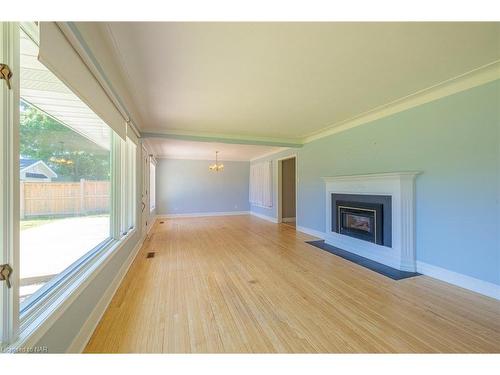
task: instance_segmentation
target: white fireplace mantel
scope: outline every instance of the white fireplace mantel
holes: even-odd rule
[[[326,185],[326,214],[325,241],[331,245],[401,270],[415,272],[416,268],[415,239],[415,178],[421,172],[397,172],[393,173],[386,173],[359,175],[323,177]],[[332,201],[330,196],[334,194],[387,195],[392,197],[392,247],[383,246],[334,232],[331,225],[332,211]]]

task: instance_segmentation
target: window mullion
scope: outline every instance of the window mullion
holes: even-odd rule
[[[118,241],[121,237],[121,163],[121,154],[122,150],[121,143],[121,138],[113,132],[112,137],[111,170],[112,191],[111,192],[111,212],[110,216],[111,228],[111,236]]]

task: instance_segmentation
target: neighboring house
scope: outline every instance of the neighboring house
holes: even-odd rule
[[[26,159],[22,158],[20,161],[20,181],[39,182],[50,182],[53,178],[57,178],[57,174],[44,162],[42,160],[32,159]]]

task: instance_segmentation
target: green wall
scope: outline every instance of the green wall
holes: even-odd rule
[[[325,188],[321,176],[328,176],[388,172],[395,171],[422,171],[416,182],[416,237],[417,259],[423,262],[500,285],[500,148],[500,81],[493,82],[458,93],[309,143],[295,151],[298,155],[298,196],[297,217],[298,225],[324,233],[325,201]],[[275,216],[274,210],[269,210],[270,216]]]

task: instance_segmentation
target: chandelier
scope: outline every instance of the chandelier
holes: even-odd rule
[[[211,171],[220,172],[218,171],[223,171],[224,167],[224,165],[220,163],[218,163],[218,152],[220,151],[216,151],[215,154],[215,164],[213,164],[209,165],[209,170]]]
[[[51,156],[49,160],[53,163],[63,165],[70,165],[74,164],[74,161],[70,158],[67,156],[71,154],[70,153],[64,151],[64,142],[60,141],[60,151],[59,153],[60,157],[55,156]]]

